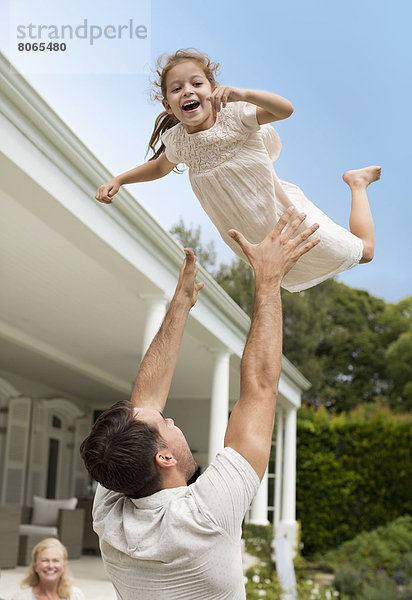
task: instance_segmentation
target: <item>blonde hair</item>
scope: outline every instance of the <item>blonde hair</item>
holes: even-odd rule
[[[35,564],[41,552],[50,548],[56,548],[61,551],[65,567],[59,582],[58,589],[58,593],[61,598],[70,598],[71,592],[71,582],[70,573],[67,566],[67,551],[64,545],[56,538],[46,538],[35,546],[32,551],[32,562],[29,567],[27,575],[21,584],[21,587],[36,587],[40,582],[39,576],[35,570]]]
[[[212,89],[218,85],[215,76],[219,69],[220,65],[211,61],[208,56],[193,48],[179,49],[174,54],[170,55],[163,54],[158,58],[155,71],[157,78],[152,82],[155,88],[152,94],[152,98],[161,101],[166,98],[166,80],[168,72],[175,66],[180,63],[186,61],[194,61],[199,63],[206,77],[211,85]],[[153,156],[148,160],[153,160],[158,158],[163,154],[165,147],[161,140],[161,134],[168,129],[179,123],[178,119],[173,115],[163,111],[156,119],[153,132],[150,139],[147,152],[153,151]],[[156,147],[160,141],[160,147]]]

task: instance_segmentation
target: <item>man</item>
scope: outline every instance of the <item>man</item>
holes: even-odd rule
[[[316,245],[320,239],[307,240],[317,228],[317,224],[292,238],[306,216],[301,214],[291,220],[293,208],[286,211],[270,234],[259,245],[252,245],[238,232],[231,230],[230,234],[240,246],[254,269],[256,286],[253,316],[241,363],[240,396],[231,414],[224,441],[224,449],[193,485],[186,484],[197,468],[184,435],[171,419],[165,419],[162,414],[167,398],[187,317],[203,284],[195,282],[197,268],[194,253],[187,248],[175,293],[163,322],[140,366],[130,402],[119,402],[99,418],[80,449],[90,475],[101,484],[97,490],[93,508],[94,527],[99,536],[103,561],[120,600],[238,600],[245,598],[240,540],[242,521],[263,477],[269,458],[274,421],[278,382],[281,368],[282,324],[280,285],[282,278],[300,257]]]

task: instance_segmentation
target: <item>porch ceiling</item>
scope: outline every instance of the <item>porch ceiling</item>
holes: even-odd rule
[[[119,264],[119,277],[111,264],[109,269],[84,249],[89,245],[101,245],[101,253],[107,253],[108,249],[93,233],[79,222],[73,223],[73,218],[59,203],[55,203],[53,216],[46,212],[47,201],[44,191],[2,155],[0,165],[3,188],[0,192],[2,215],[0,227],[1,294],[0,317],[0,360],[3,367],[26,377],[52,385],[63,392],[95,402],[111,402],[130,394],[139,361],[145,321],[145,297],[162,291],[136,269],[132,269],[132,277],[125,277],[123,265]],[[173,397],[210,398],[213,368],[213,336],[197,322],[189,320],[172,389]],[[231,374],[231,398],[237,396],[239,364],[235,357]],[[112,250],[110,260],[116,259]],[[76,226],[81,232],[73,231]]]

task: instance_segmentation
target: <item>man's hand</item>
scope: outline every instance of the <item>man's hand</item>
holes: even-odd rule
[[[279,377],[281,370],[282,348],[282,316],[280,290],[280,284],[283,277],[303,254],[310,251],[320,240],[317,238],[308,242],[308,238],[319,228],[316,224],[292,238],[306,217],[302,214],[297,216],[288,224],[295,209],[289,208],[282,216],[274,228],[260,244],[254,245],[249,243],[242,234],[234,230],[229,232],[238,243],[249,260],[255,272],[255,298],[250,330],[241,361],[241,373],[240,396],[231,414],[225,438],[225,444],[240,453],[252,465],[261,480],[265,472],[270,453]]]
[[[184,249],[186,256],[179,273],[179,277],[175,293],[173,298],[184,298],[188,300],[191,308],[194,306],[197,300],[198,293],[204,286],[203,282],[199,283],[195,283],[195,279],[198,271],[198,266],[196,257],[192,249],[186,248]]]
[[[291,269],[300,257],[308,252],[319,243],[320,238],[308,239],[318,228],[318,224],[313,225],[294,237],[292,237],[307,216],[303,213],[298,215],[288,224],[294,212],[294,207],[289,207],[282,215],[272,231],[258,244],[250,244],[242,234],[235,230],[229,230],[229,235],[237,242],[248,259],[255,273],[256,280],[272,280],[274,283],[283,279],[284,275]]]
[[[132,394],[131,400],[134,407],[147,408],[163,411],[166,402],[177,361],[184,329],[190,310],[196,302],[198,293],[203,287],[203,283],[194,283],[198,269],[195,256],[192,250],[185,249],[186,256],[180,271],[176,290],[164,319],[159,329],[147,351],[141,363]]]
[[[109,204],[112,203],[112,198],[118,191],[121,185],[118,180],[115,178],[99,187],[96,192],[95,199],[103,203]]]

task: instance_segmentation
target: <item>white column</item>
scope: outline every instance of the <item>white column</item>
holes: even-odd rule
[[[281,500],[283,473],[282,467],[283,459],[283,410],[280,408],[276,414],[277,425],[276,444],[276,455],[275,478],[275,488],[274,511],[274,534],[276,537],[281,517]]]
[[[142,344],[142,358],[143,358],[154,337],[159,329],[164,317],[166,313],[166,308],[168,301],[167,296],[150,296],[143,296],[146,304],[146,321]]]
[[[253,501],[251,508],[250,523],[257,525],[268,525],[269,523],[267,518],[268,498],[268,467],[266,470],[257,493]]]
[[[291,522],[295,522],[296,515],[295,510],[296,480],[296,408],[291,408],[286,411],[285,428],[284,461],[284,471],[282,511],[282,521]]]
[[[208,456],[209,464],[213,461],[216,455],[223,447],[224,437],[228,421],[229,405],[229,370],[230,352],[226,349],[216,355],[213,377],[213,381],[211,399],[211,406],[209,436],[209,447]]]
[[[292,556],[296,556],[297,533],[296,512],[295,514],[296,496],[296,414],[297,410],[295,407],[287,408],[285,422],[285,430],[283,470],[282,487],[283,488],[281,518],[276,535],[276,537],[286,537],[290,545]]]

